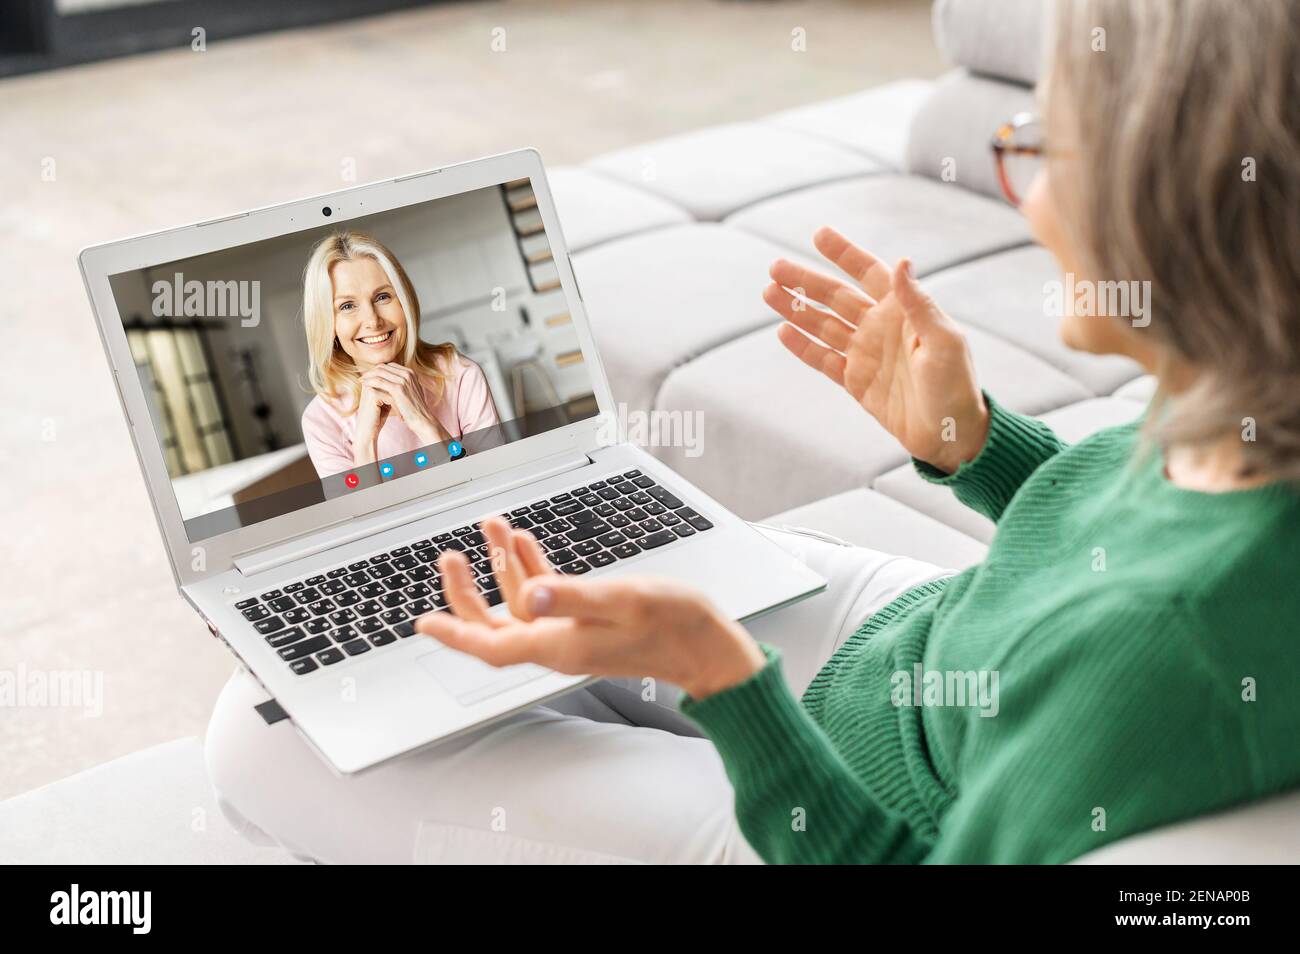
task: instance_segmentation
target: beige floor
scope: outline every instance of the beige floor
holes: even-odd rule
[[[155,54],[0,82],[0,238],[3,242],[0,320],[10,350],[0,375],[0,522],[8,537],[0,547],[0,672],[86,670],[103,675],[104,712],[91,718],[74,709],[0,707],[0,798],[158,742],[200,732],[232,663],[175,593],[75,266],[76,250],[85,245],[340,187],[342,162],[353,158],[362,182],[531,143],[553,164],[578,161],[613,147],[833,96],[904,76],[934,76],[942,67],[930,38],[927,0],[735,2],[731,1],[519,2],[448,4],[367,20]],[[791,31],[806,30],[807,52],[791,52]],[[506,52],[490,52],[491,31],[505,29]]]

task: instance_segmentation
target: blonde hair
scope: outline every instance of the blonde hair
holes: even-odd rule
[[[400,358],[400,362],[433,382],[437,397],[441,397],[447,376],[444,370],[457,351],[451,343],[432,345],[419,339],[420,307],[415,288],[398,260],[388,248],[370,235],[354,231],[339,231],[326,236],[314,247],[304,270],[303,315],[309,353],[309,379],[312,389],[323,398],[334,399],[342,395],[351,396],[349,414],[358,407],[360,392],[360,371],[336,339],[334,297],[331,269],[339,262],[368,258],[376,261],[385,273],[403,310],[406,322],[404,346]]]
[[[1054,58],[1045,93],[1048,137],[1071,155],[1070,165],[1052,176],[1053,195],[1091,279],[1150,281],[1150,325],[1145,328],[1165,368],[1188,367],[1196,378],[1186,390],[1173,395],[1163,381],[1148,417],[1147,436],[1158,445],[1206,446],[1254,426],[1253,440],[1242,440],[1244,473],[1300,481],[1300,2],[1255,2],[1240,0],[1058,0]]]

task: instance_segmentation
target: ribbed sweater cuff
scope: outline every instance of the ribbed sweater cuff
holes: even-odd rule
[[[975,458],[960,465],[955,473],[947,474],[928,463],[913,458],[914,469],[928,482],[951,487],[963,502],[995,519],[1033,471],[1063,447],[1052,431],[1040,421],[1006,410],[986,392],[985,397],[990,414],[989,434],[985,444]]]
[[[742,683],[700,700],[684,697],[680,704],[682,711],[702,727],[714,743],[725,763],[733,770],[748,770],[771,763],[785,753],[802,751],[809,732],[814,728],[810,717],[791,693],[784,678],[779,649],[760,644],[768,662],[763,668]]]

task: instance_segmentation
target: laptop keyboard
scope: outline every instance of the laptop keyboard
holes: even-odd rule
[[[480,591],[489,605],[498,605],[503,599],[493,574],[488,544],[477,522],[371,556],[236,602],[235,606],[297,674],[304,675],[412,636],[416,617],[448,607],[435,561],[441,551],[454,548],[467,554]],[[538,539],[552,564],[562,573],[583,574],[711,529],[711,522],[639,470],[630,470],[513,509],[503,516],[516,528],[529,530]]]

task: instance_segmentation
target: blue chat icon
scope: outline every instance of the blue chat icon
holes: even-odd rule
[[[419,452],[414,457],[414,462],[416,466],[422,468],[426,466],[428,462],[428,458],[427,454],[423,452]]]

